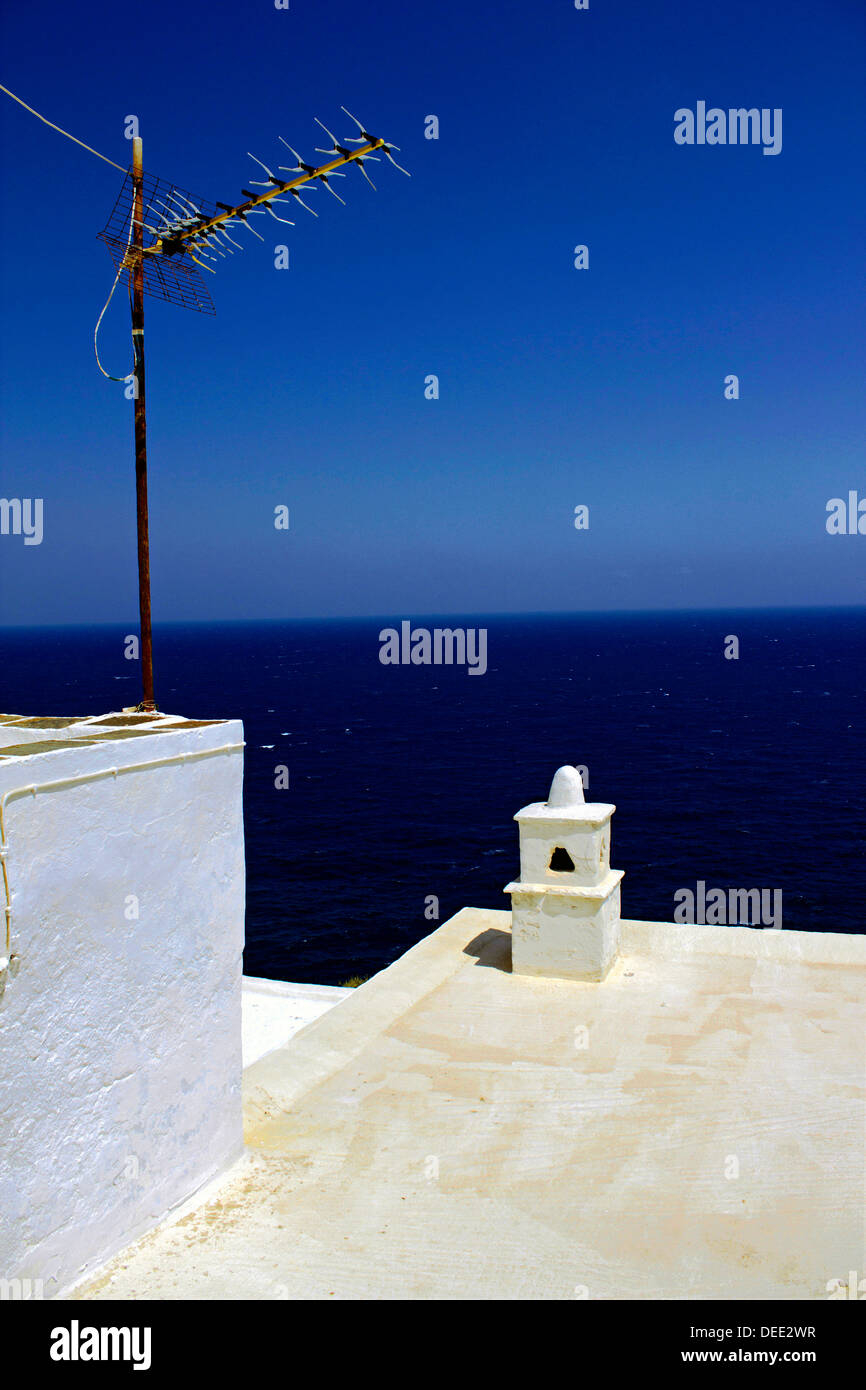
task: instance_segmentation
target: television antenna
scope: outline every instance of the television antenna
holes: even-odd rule
[[[345,107],[340,108],[360,132],[342,142],[315,117],[331,144],[315,151],[329,157],[322,165],[305,162],[283,137],[278,137],[296,161],[292,166],[278,165],[276,173],[254,154],[249,156],[268,178],[250,180],[252,187],[242,189],[244,201],[234,204],[207,201],[144,171],[142,139],[134,137],[132,162],[105,228],[99,234],[114,262],[117,276],[97,324],[95,335],[118,283],[125,278],[130,298],[133,345],[133,372],[123,380],[133,384],[142,698],[139,710],[155,711],[151,614],[144,333],[144,296],[148,294],[197,312],[215,314],[215,309],[201,270],[214,273],[219,262],[241,250],[244,242],[234,239],[245,231],[264,241],[250,218],[268,216],[291,227],[295,221],[280,214],[299,206],[315,217],[319,214],[300,197],[321,185],[344,204],[330,180],[346,177],[346,167],[354,165],[372,188],[376,188],[364,165],[381,162],[381,155],[403,174],[410,175],[392,156],[400,147],[370,133]],[[0,89],[47,125],[123,172],[124,168],[44,118],[1,84]]]

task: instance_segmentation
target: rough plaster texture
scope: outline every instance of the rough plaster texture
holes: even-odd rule
[[[0,786],[11,893],[13,969],[4,975],[0,1014],[0,1276],[41,1279],[48,1297],[151,1226],[241,1153],[241,984],[244,900],[241,724],[235,721],[204,724],[185,721],[126,733],[119,715],[111,724],[29,728],[5,721],[0,729]],[[52,789],[44,783],[105,773],[111,767],[116,773]],[[133,769],[182,754],[186,761]],[[37,793],[11,794],[32,783]]]
[[[605,978],[617,954],[619,940],[620,902],[619,878],[610,875],[606,897],[599,891],[551,889],[524,892],[517,886],[510,887],[513,915],[513,968],[517,974],[598,981]]]
[[[866,974],[866,937],[621,921],[621,955],[603,984],[525,977],[510,972],[510,913],[467,909],[245,1073],[246,1136],[251,1157],[181,1216],[138,1242],[74,1294],[82,1298],[655,1299],[826,1299],[828,1282],[865,1268],[864,1258],[863,1138],[866,1115],[866,1047],[862,1027]]]

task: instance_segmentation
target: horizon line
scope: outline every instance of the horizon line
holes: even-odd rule
[[[410,621],[425,619],[488,618],[565,618],[678,616],[707,614],[762,613],[833,613],[866,611],[866,603],[839,603],[835,604],[798,604],[738,605],[707,607],[657,608],[489,610],[435,611],[416,612]],[[392,613],[263,617],[172,619],[154,622],[153,628],[209,626],[231,626],[301,623],[348,623],[375,622],[390,623],[406,621],[405,609],[401,618]],[[47,631],[126,627],[136,631],[139,620],[109,619],[110,620],[36,623],[0,623],[0,631]]]

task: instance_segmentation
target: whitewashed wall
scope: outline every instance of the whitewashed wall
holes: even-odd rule
[[[146,1229],[242,1153],[241,1072],[241,985],[245,887],[242,809],[242,725],[234,721],[196,728],[184,727],[82,746],[65,730],[68,748],[0,761],[0,799],[9,789],[116,767],[118,776],[6,800],[4,821],[13,909],[11,950],[18,956],[0,1001],[0,1278],[38,1279],[49,1298]],[[227,746],[235,749],[184,762],[124,771],[133,765]],[[6,725],[0,739],[0,756],[19,736]]]

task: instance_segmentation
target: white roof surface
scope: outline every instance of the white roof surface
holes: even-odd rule
[[[623,922],[621,958],[601,985],[521,977],[510,974],[510,913],[465,909],[391,966],[251,1066],[244,1075],[248,1157],[214,1187],[124,1252],[74,1296],[92,1298],[826,1299],[828,1282],[864,1268],[864,1181],[866,936]]]

